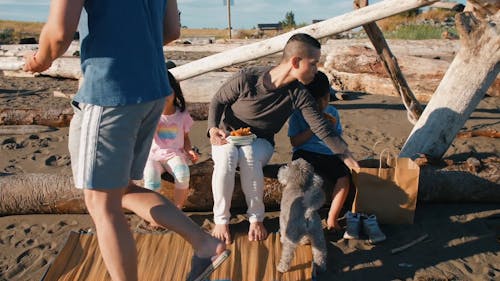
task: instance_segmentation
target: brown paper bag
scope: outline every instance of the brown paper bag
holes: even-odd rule
[[[380,160],[373,159],[361,160],[359,163],[361,168],[357,171],[353,171],[353,180],[357,189],[353,207],[353,212],[371,214],[375,214],[379,222],[385,224],[412,224],[414,219],[414,214],[416,206],[418,190],[419,168],[410,158],[395,158],[392,164],[388,165]]]

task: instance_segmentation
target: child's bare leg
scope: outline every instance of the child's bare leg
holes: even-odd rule
[[[339,230],[341,229],[339,225],[337,220],[339,216],[341,210],[344,204],[349,192],[350,183],[349,180],[349,176],[345,176],[338,179],[335,185],[332,196],[332,201],[327,220],[327,225],[328,229],[332,229]]]
[[[174,190],[174,202],[175,206],[181,210],[182,210],[184,206],[188,196],[189,190],[188,188],[184,189],[176,188]]]
[[[212,256],[221,254],[226,248],[225,244],[221,241],[213,237],[190,219],[172,203],[168,199],[157,193],[138,186],[132,183],[128,186],[127,191],[122,200],[123,207],[132,211],[144,219],[151,222],[174,231],[180,235],[185,239],[193,246],[195,254],[201,258],[207,258]]]

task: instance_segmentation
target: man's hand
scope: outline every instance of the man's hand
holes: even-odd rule
[[[326,119],[331,122],[335,127],[337,123],[337,119],[335,117],[328,113],[325,113],[323,114],[325,118]]]
[[[210,143],[213,145],[222,145],[227,143],[226,136],[227,138],[227,135],[225,131],[215,127],[214,127],[209,130],[210,139]]]

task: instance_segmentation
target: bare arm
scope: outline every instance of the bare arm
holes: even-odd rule
[[[292,146],[295,147],[299,146],[303,144],[308,140],[314,135],[310,128],[307,129],[301,132],[296,135],[290,137],[290,141]]]
[[[331,150],[343,155],[342,156],[343,161],[349,168],[354,169],[360,168],[356,160],[354,160],[352,153],[348,148],[347,144],[344,140],[335,130],[331,123],[325,119],[315,106],[311,106],[312,102],[312,97],[306,97],[302,106],[301,111],[306,121],[310,127],[314,134],[324,141],[325,143]]]
[[[223,84],[212,98],[210,103],[207,123],[208,123],[208,134],[210,141],[212,145],[221,145],[227,143],[226,139],[227,133],[223,130],[218,127],[220,123],[225,107],[230,105],[236,101],[239,95],[239,91],[243,78],[241,72],[234,75]]]
[[[310,128],[307,128],[307,129],[301,132],[294,136],[290,136],[290,141],[292,146],[296,147],[301,145],[308,141],[314,134]],[[323,115],[326,119],[327,120],[331,122],[334,127],[336,127],[337,131],[341,132],[341,128],[339,123],[335,117],[327,113],[323,113]]]
[[[73,39],[75,31],[76,31],[83,6],[85,0],[52,0],[50,6],[49,17],[41,32],[39,42],[39,50],[33,55],[29,55],[25,57],[26,63],[24,69],[25,71],[34,72],[41,72],[49,68],[54,60],[64,54]]]
[[[197,153],[192,149],[192,146],[188,133],[185,133],[184,136],[184,149],[187,154],[193,163],[195,163],[197,162],[199,158]]]
[[[164,19],[163,34],[163,44],[165,45],[179,38],[180,36],[180,20],[178,11],[177,0],[167,0],[167,5]]]

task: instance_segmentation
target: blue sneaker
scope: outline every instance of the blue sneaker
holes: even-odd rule
[[[353,213],[349,211],[346,214],[346,230],[343,236],[344,239],[359,239],[359,236],[361,224],[360,214],[358,213]]]
[[[376,215],[372,214],[373,215],[363,215],[362,221],[364,234],[365,233],[368,237],[368,242],[372,244],[375,244],[383,241],[387,239],[385,235],[381,230],[378,224],[377,220]]]

